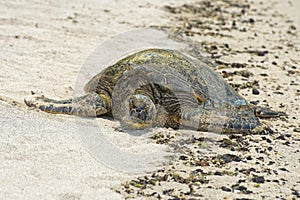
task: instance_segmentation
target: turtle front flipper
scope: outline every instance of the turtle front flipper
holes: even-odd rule
[[[280,112],[274,111],[270,109],[258,106],[251,105],[252,108],[256,116],[262,118],[274,118],[282,116],[286,116],[288,115],[284,112]]]
[[[29,99],[24,99],[25,104],[31,107],[37,108],[41,110],[49,113],[58,114],[65,114],[82,116],[95,117],[109,112],[111,108],[110,101],[105,95],[100,95],[96,93],[90,93],[80,97],[73,98],[66,100],[56,100],[47,98],[43,96],[39,96]]]

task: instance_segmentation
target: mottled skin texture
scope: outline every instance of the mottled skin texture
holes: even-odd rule
[[[127,127],[134,128],[144,128],[150,126],[158,126],[171,127],[176,129],[182,126],[203,131],[228,132],[245,132],[251,130],[260,125],[255,115],[269,117],[273,117],[279,114],[269,110],[257,109],[254,111],[252,106],[242,97],[205,63],[187,56],[175,50],[155,49],[148,49],[130,55],[122,59],[113,65],[107,68],[94,77],[84,88],[87,95],[73,99],[57,101],[43,97],[37,97],[31,100],[24,100],[28,106],[36,107],[46,112],[55,113],[71,114],[85,116],[99,116],[105,114],[112,115],[123,123]]]

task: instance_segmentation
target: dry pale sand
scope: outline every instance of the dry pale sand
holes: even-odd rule
[[[195,13],[183,4],[195,5],[195,1],[160,1],[156,0],[136,1],[107,1],[34,1],[30,0],[8,1],[0,1],[0,38],[1,42],[0,111],[0,199],[122,199],[126,197],[153,199],[159,198],[168,199],[182,198],[205,199],[243,198],[254,199],[287,199],[300,198],[299,108],[300,56],[300,17],[299,12],[300,4],[298,0],[288,2],[276,0],[256,2],[234,1],[238,3],[250,5],[250,9],[245,7],[246,12],[242,17],[230,16],[225,23],[228,29],[215,30],[220,26],[209,22],[216,20],[218,16]],[[207,166],[204,161],[197,168],[188,166],[185,159],[175,161],[173,168],[166,168],[161,171],[174,179],[160,180],[155,186],[147,184],[146,191],[130,179],[137,180],[133,168],[152,169],[153,165],[142,165],[147,160],[162,156],[164,146],[150,142],[144,138],[138,140],[118,131],[116,123],[106,119],[90,121],[69,116],[52,115],[27,108],[23,102],[24,98],[31,95],[31,91],[54,98],[61,99],[73,96],[75,92],[82,92],[79,86],[84,85],[97,71],[86,71],[82,74],[82,67],[93,50],[111,37],[131,30],[151,26],[172,28],[184,32],[193,40],[202,43],[204,55],[222,56],[217,59],[226,67],[218,71],[231,72],[245,70],[226,66],[234,63],[247,64],[246,70],[253,74],[248,77],[241,76],[237,73],[226,77],[231,83],[240,84],[257,80],[260,85],[253,85],[260,91],[260,95],[253,95],[251,87],[239,88],[239,92],[248,100],[258,101],[260,105],[287,112],[290,116],[277,120],[264,120],[276,133],[270,136],[254,136],[247,139],[249,152],[238,152],[247,162],[238,163],[234,162],[224,163],[222,171],[214,165]],[[178,174],[174,177],[174,172],[188,176],[196,168],[204,174],[215,175],[205,178],[202,185],[193,185],[195,192],[191,192],[188,184],[180,183]],[[121,151],[119,155],[106,153],[117,150],[108,146],[114,142],[130,152],[144,152],[145,156],[135,158],[126,153],[128,164],[118,163],[118,158],[124,157]],[[225,153],[232,154],[231,150],[220,147],[219,143],[200,149],[202,156],[217,156]],[[240,12],[243,7],[234,6],[225,9],[224,16],[234,12]],[[175,131],[161,129],[157,131],[182,136],[187,131]],[[192,152],[194,142],[187,142],[189,146],[181,149]],[[96,137],[106,138],[108,142],[97,143]],[[255,176],[265,178],[264,184],[261,180],[252,182]],[[212,141],[224,139],[212,135]],[[109,159],[112,163],[106,163],[98,158]],[[222,5],[227,1],[220,0],[214,3]],[[262,56],[257,56],[258,52],[269,51]],[[189,154],[188,160],[193,158],[195,152]],[[224,48],[224,44],[228,44],[231,50]],[[240,185],[231,187],[240,180]],[[121,172],[123,166],[128,173]],[[239,168],[235,174],[230,171]],[[97,130],[105,136],[97,135]],[[233,20],[237,27],[232,28]],[[255,171],[248,171],[252,166]],[[244,168],[247,173],[240,173]],[[83,133],[94,133],[87,136]],[[224,176],[216,175],[217,171]],[[197,25],[197,20],[203,21]],[[103,150],[98,156],[98,150]]]

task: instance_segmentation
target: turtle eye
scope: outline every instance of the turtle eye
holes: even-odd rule
[[[136,109],[137,107],[133,99],[129,99],[129,107],[132,109]]]
[[[132,99],[128,99],[129,106],[133,106],[133,100]]]
[[[145,103],[143,104],[139,107],[141,109],[145,109],[146,108],[146,104]]]

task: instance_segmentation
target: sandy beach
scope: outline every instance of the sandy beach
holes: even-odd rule
[[[107,1],[44,1],[21,0],[17,1],[1,1],[0,6],[0,38],[1,42],[0,109],[0,199],[295,199],[300,198],[300,89],[300,16],[299,12],[300,4],[299,0],[285,1],[274,0],[257,2],[240,0],[232,1],[223,0],[213,1],[160,1],[156,0],[136,1]],[[185,130],[174,130],[163,128],[157,128],[149,135],[134,137],[123,132],[118,127],[118,123],[109,118],[86,119],[65,115],[53,115],[29,108],[24,104],[24,98],[37,94],[57,99],[64,99],[83,94],[83,87],[88,81],[105,67],[113,63],[132,47],[138,49],[144,46],[172,47],[182,44],[170,42],[158,33],[150,34],[146,38],[143,30],[149,33],[148,28],[178,33],[182,37],[198,44],[200,53],[215,62],[215,70],[219,73],[249,102],[289,114],[275,119],[264,119],[260,121],[272,129],[273,133],[252,135],[223,135]],[[173,155],[172,159],[165,158],[169,153]],[[90,62],[94,57],[98,62]],[[125,40],[124,35],[131,35]]]

